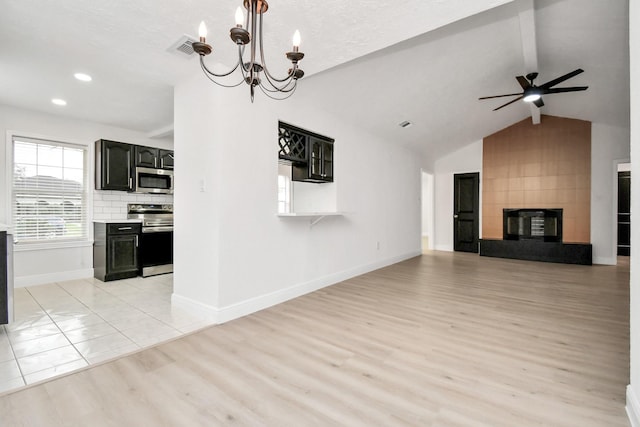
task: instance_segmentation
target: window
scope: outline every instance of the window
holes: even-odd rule
[[[87,240],[87,147],[53,141],[13,136],[13,167],[14,173],[12,185],[12,219],[16,243],[36,243]]]
[[[284,163],[279,163],[278,174],[278,213],[291,213],[291,165]]]

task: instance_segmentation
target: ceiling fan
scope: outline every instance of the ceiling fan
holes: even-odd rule
[[[530,73],[525,76],[516,76],[516,79],[523,89],[523,93],[517,93],[484,97],[478,98],[480,100],[512,96],[518,97],[494,109],[496,111],[521,99],[526,102],[532,102],[539,108],[544,105],[542,95],[566,92],[585,91],[589,86],[582,86],[559,88],[552,88],[556,85],[585,71],[581,69],[577,69],[571,72],[538,86],[534,85],[534,79],[538,76],[537,72]]]

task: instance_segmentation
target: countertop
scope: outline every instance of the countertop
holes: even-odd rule
[[[94,218],[93,222],[96,223],[107,223],[105,224],[114,223],[142,223],[142,219],[115,219],[95,220]]]

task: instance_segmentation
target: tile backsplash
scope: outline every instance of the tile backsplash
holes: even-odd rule
[[[119,191],[113,191],[95,190],[93,193],[93,219],[98,220],[122,220],[127,218],[127,204],[132,203],[144,203],[167,204],[173,204],[173,195],[164,195],[144,194],[130,193]]]

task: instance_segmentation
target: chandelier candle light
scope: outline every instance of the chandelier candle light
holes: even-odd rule
[[[204,63],[204,57],[212,53],[212,47],[206,43],[207,30],[203,21],[199,26],[199,41],[192,44],[193,50],[200,55],[200,61],[201,67],[207,77],[216,84],[226,87],[234,87],[240,85],[243,81],[250,86],[251,101],[253,102],[255,86],[259,87],[268,97],[275,99],[285,99],[292,95],[297,86],[297,80],[304,76],[304,72],[298,66],[298,62],[303,59],[304,55],[299,49],[301,39],[299,31],[295,31],[293,38],[293,50],[286,53],[286,57],[292,62],[292,67],[288,71],[288,75],[284,78],[277,78],[270,74],[265,61],[263,48],[262,17],[268,8],[267,0],[244,0],[244,6],[248,12],[246,19],[240,6],[235,13],[236,26],[230,29],[230,38],[238,47],[239,60],[229,72],[217,74],[210,70]],[[236,84],[226,85],[219,82],[214,78],[224,78],[235,72],[239,68],[243,78]],[[250,45],[250,60],[246,63],[243,58],[246,45]],[[258,62],[256,56],[256,51],[259,46],[260,61]],[[248,32],[249,24],[252,31]]]

